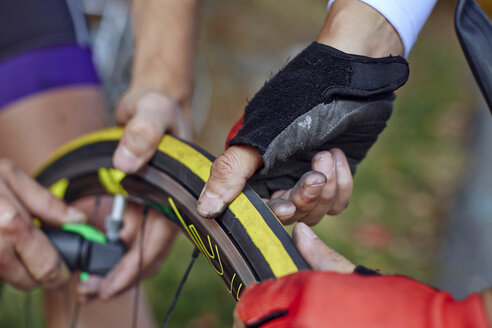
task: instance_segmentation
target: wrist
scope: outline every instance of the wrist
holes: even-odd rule
[[[130,87],[132,89],[152,90],[163,94],[172,99],[182,110],[186,112],[191,110],[191,102],[193,91],[194,79],[193,75],[184,77],[182,74],[178,74],[169,71],[167,65],[154,62],[146,67],[141,68],[140,70],[134,69],[133,75]]]
[[[327,44],[344,52],[354,54],[377,58],[392,55],[403,55],[404,51],[402,42],[397,32],[391,24],[377,11],[371,7],[357,0],[337,0],[333,4],[327,16],[323,27],[317,41],[320,43]],[[358,24],[346,24],[352,21]]]
[[[199,0],[182,0],[178,1],[172,0],[135,0],[133,3],[135,52],[131,86],[137,88],[146,88],[161,92],[170,97],[185,111],[191,109],[191,103],[195,74],[194,60],[197,19],[199,4]]]

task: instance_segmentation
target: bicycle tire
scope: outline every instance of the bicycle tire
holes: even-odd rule
[[[309,267],[295,247],[290,237],[280,222],[251,187],[246,186],[243,191],[220,216],[213,220],[205,220],[196,212],[196,202],[209,175],[213,157],[198,147],[169,135],[164,136],[155,154],[145,167],[131,176],[112,168],[112,156],[123,133],[122,128],[109,128],[83,136],[61,147],[37,173],[36,178],[41,184],[52,189],[55,194],[69,203],[86,196],[107,193],[111,194],[122,193],[134,201],[147,203],[177,223],[181,229],[195,244],[225,284],[228,291],[236,302],[244,287],[252,283],[280,277]]]

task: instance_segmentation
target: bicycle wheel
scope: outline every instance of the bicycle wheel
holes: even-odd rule
[[[126,175],[122,172],[112,168],[112,156],[124,130],[119,128],[111,128],[86,135],[60,148],[37,175],[37,180],[43,185],[49,187],[60,197],[69,203],[86,196],[101,194],[123,194],[133,201],[147,204],[177,223],[181,229],[194,243],[223,281],[234,299],[238,301],[242,288],[252,283],[280,277],[301,270],[309,268],[295,247],[290,237],[276,217],[255,192],[247,185],[243,191],[218,218],[211,220],[204,219],[196,212],[196,202],[205,183],[208,178],[213,157],[197,147],[169,135],[164,136],[155,155],[145,167],[133,175]]]

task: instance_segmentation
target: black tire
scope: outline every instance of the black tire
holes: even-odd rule
[[[80,138],[61,148],[37,175],[37,180],[44,186],[58,188],[57,194],[69,203],[86,196],[111,193],[125,193],[132,201],[145,202],[177,223],[180,227],[196,245],[220,277],[235,300],[239,299],[241,290],[251,283],[279,277],[301,270],[309,268],[293,244],[290,237],[276,217],[253,190],[248,185],[224,213],[214,220],[206,220],[200,217],[195,208],[197,199],[209,174],[213,157],[197,147],[168,135],[164,137],[156,153],[148,164],[134,175],[126,175],[112,168],[112,156],[122,133],[122,129],[112,128],[93,133]]]

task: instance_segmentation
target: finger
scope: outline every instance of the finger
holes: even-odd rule
[[[289,191],[281,189],[283,190],[278,190],[273,193],[270,198],[273,199],[278,198],[282,198],[282,196],[283,196]]]
[[[277,198],[270,200],[267,204],[281,222],[285,224],[285,222],[289,221],[295,214],[296,213],[296,209],[295,205],[291,202],[287,200],[280,198]]]
[[[130,287],[136,279],[140,269],[144,276],[147,274],[147,270],[152,264],[165,258],[174,240],[177,230],[176,226],[170,222],[159,217],[157,213],[153,211],[149,213],[148,221],[145,228],[145,237],[143,249],[142,265],[141,269],[139,268],[140,260],[140,242],[141,234],[139,235],[123,258],[120,261],[103,280],[99,294],[102,299],[108,299]]]
[[[240,318],[238,313],[237,312],[237,306],[234,310],[233,317],[233,328],[245,328],[245,326],[241,319]]]
[[[95,275],[91,275],[86,281],[78,283],[76,289],[78,301],[82,304],[88,303],[91,300],[97,298],[99,291],[100,286],[103,280],[103,278]]]
[[[134,173],[146,163],[154,153],[158,145],[162,138],[163,133],[170,127],[175,118],[176,104],[169,98],[157,92],[150,92],[143,96],[136,102],[132,108],[120,110],[119,112],[125,112],[119,116],[127,117],[129,112],[133,114],[131,119],[127,122],[123,136],[114,154],[113,161],[115,167],[127,173]],[[121,119],[119,121],[126,121]]]
[[[51,194],[48,190],[44,188],[31,178],[10,160],[0,160],[0,175],[7,184],[10,189],[26,208],[29,212],[38,217],[42,220],[50,224],[59,225],[66,222],[82,222],[86,220],[86,215],[75,208],[69,206],[62,201]]]
[[[349,165],[345,156],[343,152],[339,149],[333,149],[329,151],[335,159],[336,165],[336,171],[337,189],[335,198],[328,213],[331,215],[335,215],[341,213],[348,205],[352,193],[353,187],[353,180]]]
[[[335,271],[341,273],[350,273],[354,271],[355,265],[321,241],[311,229],[304,223],[300,222],[294,227],[293,234],[293,241],[303,257],[313,270],[324,271]]]
[[[294,216],[284,223],[287,225],[302,219],[315,207],[319,200],[322,191],[326,183],[326,178],[324,174],[316,171],[311,171],[304,174],[294,187],[293,187],[288,194],[288,200],[292,202],[296,208],[296,212]]]
[[[120,231],[120,237],[126,245],[130,245],[134,240],[137,236],[140,231],[141,223],[143,215],[143,206],[138,204],[127,202],[123,216],[124,223],[123,227]],[[149,211],[148,216],[148,222],[153,220],[154,216],[154,211]],[[164,217],[160,217],[161,221],[166,219]]]
[[[13,249],[7,249],[8,245],[6,245],[5,241],[0,241],[0,248],[1,252],[0,261],[0,279],[4,280],[19,289],[27,291],[35,288],[38,284],[29,273],[25,268],[22,263],[13,251]],[[0,214],[0,220],[2,220],[2,214]]]
[[[13,249],[33,279],[48,288],[56,288],[68,282],[70,274],[67,268],[59,256],[56,250],[44,233],[30,222],[26,221],[18,212],[14,207],[0,199],[0,232],[2,236],[8,236],[12,239]],[[40,250],[42,250],[42,256],[40,256]]]
[[[0,197],[2,201],[7,203],[11,206],[15,208],[15,209],[21,216],[23,218],[27,221],[26,222],[30,220],[31,216],[24,207],[14,194],[2,177],[0,175]]]
[[[312,169],[324,174],[326,178],[326,183],[321,192],[318,203],[316,205],[301,221],[310,226],[317,224],[330,209],[336,194],[337,187],[336,170],[334,159],[330,152],[324,151],[315,155],[312,161]]]
[[[244,187],[248,178],[262,165],[263,161],[257,149],[247,146],[242,145],[238,146],[233,146],[229,148],[220,156],[215,160],[211,168],[209,180],[204,187],[197,204],[197,209],[200,215],[206,218],[213,218],[220,214],[230,202],[238,196]]]

